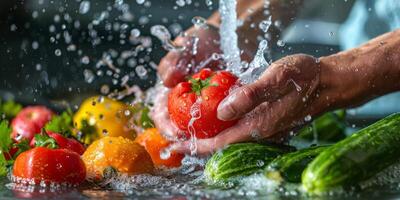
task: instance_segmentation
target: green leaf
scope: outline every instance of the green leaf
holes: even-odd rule
[[[60,115],[54,116],[45,126],[45,130],[51,131],[57,133],[64,135],[66,137],[70,137],[72,133],[73,129],[73,122],[72,115],[73,115],[71,110],[67,110]]]
[[[6,176],[8,172],[8,167],[7,160],[6,160],[4,155],[1,151],[0,158],[0,176]]]
[[[7,174],[8,170],[9,163],[5,158],[4,154],[9,152],[12,142],[11,135],[10,137],[11,132],[11,128],[10,128],[7,120],[4,120],[0,122],[0,176],[4,176]]]
[[[86,120],[82,120],[81,123],[81,127],[77,135],[77,139],[83,143],[85,144],[89,144],[93,142],[94,140],[98,138],[97,130],[95,126],[88,124],[90,123]]]
[[[35,137],[35,146],[38,147],[46,147],[51,149],[55,149],[58,148],[58,145],[55,139],[50,137],[46,134],[36,134]]]
[[[150,109],[148,106],[144,106],[142,110],[141,111],[140,123],[139,123],[141,127],[145,129],[150,128],[151,128],[155,127],[153,122],[149,115]]]
[[[22,109],[23,108],[21,104],[15,103],[14,101],[10,100],[3,102],[0,99],[0,114],[3,115],[4,113],[5,118],[10,120],[11,119],[15,117]]]
[[[210,84],[211,77],[202,80],[198,78],[197,79],[191,78],[189,80],[191,84],[192,90],[192,91],[196,93],[197,96],[200,96],[201,92],[201,90],[207,87],[212,86],[218,86],[218,84]]]
[[[7,153],[9,152],[12,142],[13,144],[11,137],[11,128],[10,128],[7,120],[4,120],[0,122],[0,151],[4,153],[4,152]]]
[[[29,142],[29,140],[25,139],[23,139],[18,142],[19,143],[14,143],[13,146],[14,147],[18,148],[17,152],[13,155],[13,157],[14,159],[18,157],[18,155],[30,149],[31,148]]]

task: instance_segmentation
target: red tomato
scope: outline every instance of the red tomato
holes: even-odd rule
[[[41,129],[44,127],[47,122],[51,120],[53,113],[51,110],[43,106],[29,106],[22,109],[12,121],[11,126],[13,130],[11,135],[14,140],[18,142],[23,138],[29,139],[29,141],[33,138],[35,134],[40,133]]]
[[[86,169],[83,161],[81,160],[80,155],[70,150],[64,149],[51,149],[44,147],[36,147],[22,153],[17,157],[13,166],[13,171],[14,181],[18,182],[18,178],[22,178],[26,180],[33,180],[37,184],[44,180],[47,183],[62,183],[77,184],[81,183],[85,180],[86,174]]]
[[[190,138],[189,129],[194,131],[194,135],[198,138],[208,138],[213,137],[223,130],[232,126],[237,122],[237,120],[231,121],[222,121],[217,118],[217,108],[219,104],[229,93],[230,88],[236,84],[238,78],[229,72],[225,71],[220,71],[214,72],[209,69],[202,69],[200,72],[194,75],[191,80],[178,84],[170,93],[168,99],[168,108],[171,120],[177,125],[177,127],[185,133],[186,138]],[[194,116],[199,119],[194,120],[193,125],[189,127],[192,116]]]
[[[85,149],[85,148],[81,143],[76,140],[72,138],[67,138],[63,136],[60,134],[49,131],[46,131],[49,137],[54,138],[60,149],[68,149],[73,151],[81,155],[84,153]],[[35,138],[33,138],[30,143],[31,148],[32,147],[35,147]]]
[[[170,156],[166,159],[162,159],[161,156],[162,151],[170,145],[170,142],[162,136],[156,128],[150,128],[145,130],[142,134],[138,135],[135,141],[144,147],[145,147],[146,151],[149,153],[154,165],[158,166],[173,167],[177,167],[181,166],[181,161],[184,157],[184,154],[180,154],[175,152],[171,152]]]

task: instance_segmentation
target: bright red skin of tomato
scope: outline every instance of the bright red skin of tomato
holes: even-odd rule
[[[70,150],[64,149],[51,149],[43,147],[36,147],[20,154],[16,159],[13,168],[13,176],[15,177],[29,179],[33,180],[37,185],[40,181],[44,181],[47,183],[53,182],[56,183],[61,183],[78,184],[82,183],[85,179],[86,175],[86,169],[84,163],[81,159],[79,154]]]
[[[11,135],[14,140],[18,142],[23,138],[27,138],[29,142],[34,136],[34,135],[41,132],[41,130],[47,122],[51,120],[51,119],[54,114],[51,110],[43,106],[29,106],[22,109],[12,121],[11,126],[13,130]]]
[[[63,136],[60,134],[49,131],[46,131],[49,137],[51,137],[55,139],[57,144],[60,149],[68,149],[73,151],[81,155],[84,153],[85,149],[85,148],[81,143],[76,140],[72,138],[67,138]],[[35,147],[35,138],[33,138],[30,143],[31,148],[32,147]]]
[[[202,88],[200,96],[197,96],[195,92],[192,89],[192,85],[190,81],[179,83],[170,93],[168,99],[168,108],[171,120],[176,124],[178,128],[184,132],[187,138],[191,137],[188,128],[189,123],[192,117],[190,113],[191,108],[198,98],[201,98],[200,107],[200,117],[193,122],[194,134],[196,137],[201,139],[213,137],[222,131],[234,125],[238,120],[228,121],[223,121],[217,118],[217,109],[219,104],[229,93],[230,88],[237,83],[238,78],[229,72],[225,71],[220,71],[214,72],[209,69],[202,69],[200,72],[192,76],[192,78],[204,80],[210,77],[210,86]]]

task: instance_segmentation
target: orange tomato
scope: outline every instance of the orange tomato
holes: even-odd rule
[[[132,140],[120,136],[118,137],[111,137],[107,136],[93,142],[87,149],[83,155],[82,158],[86,166],[87,173],[89,178],[100,179],[103,177],[103,172],[107,167],[111,167],[115,169],[119,172],[124,173],[131,175],[139,174],[152,173],[154,169],[153,163],[150,156],[144,148],[140,145]]]
[[[150,155],[153,162],[156,166],[177,167],[181,166],[181,160],[183,159],[184,155],[179,153],[171,152],[170,158],[166,159],[162,159],[160,155],[162,151],[170,145],[170,142],[163,137],[156,128],[149,128],[151,129],[146,129],[143,133],[138,136],[137,137],[135,141],[144,146],[147,151]]]

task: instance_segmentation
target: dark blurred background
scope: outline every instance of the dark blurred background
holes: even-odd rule
[[[0,91],[3,98],[13,98],[26,104],[37,103],[48,103],[64,101],[74,104],[78,104],[82,98],[94,94],[121,89],[125,86],[137,85],[144,89],[151,87],[156,79],[155,69],[160,59],[166,52],[160,45],[159,40],[149,35],[150,26],[158,24],[166,26],[174,37],[182,31],[191,26],[191,19],[195,16],[207,17],[218,8],[218,1],[200,0],[170,0],[166,1],[154,0],[117,0],[113,1],[99,0],[95,1],[73,0],[1,0],[0,8]],[[272,59],[277,59],[285,55],[300,52],[319,56],[333,53],[339,51],[337,35],[339,24],[345,20],[354,1],[331,1],[307,0],[298,18],[284,33],[282,39],[286,45],[272,45]]]

